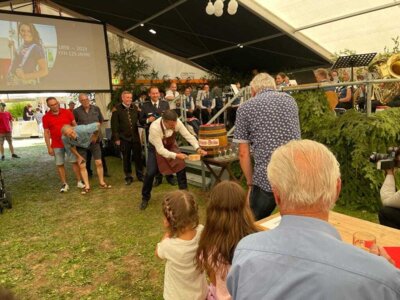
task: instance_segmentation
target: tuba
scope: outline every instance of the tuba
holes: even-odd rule
[[[383,79],[396,78],[400,79],[400,52],[391,56],[387,61],[383,60],[378,61],[373,67]],[[378,85],[374,85],[374,92],[376,100],[379,100],[381,103],[386,104],[392,100],[398,95],[400,95],[400,82],[394,82],[392,83],[387,83]]]

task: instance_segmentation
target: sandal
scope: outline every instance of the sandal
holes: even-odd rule
[[[99,184],[99,187],[102,189],[109,189],[113,186],[106,184],[108,183],[103,183],[105,184]]]
[[[84,195],[88,194],[90,192],[90,188],[88,188],[84,187],[81,191],[81,194]]]

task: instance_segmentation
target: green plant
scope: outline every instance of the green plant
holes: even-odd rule
[[[27,102],[17,102],[15,103],[11,103],[7,104],[7,109],[6,109],[12,116],[15,120],[24,116],[23,115],[24,107],[29,103]]]
[[[158,74],[153,68],[150,73],[147,73],[149,66],[146,60],[137,54],[136,50],[131,48],[132,49],[124,49],[118,52],[110,54],[110,60],[111,60],[114,72],[113,75],[120,78],[122,82],[122,85],[112,92],[112,99],[108,105],[108,109],[111,110],[115,105],[119,103],[121,93],[125,90],[132,91],[133,94],[139,94],[141,90],[141,85],[136,85],[136,80],[141,77],[145,78],[149,77],[153,79],[154,76],[158,76]]]
[[[372,152],[386,152],[389,146],[399,145],[400,137],[400,123],[396,120],[400,119],[400,108],[393,109],[378,113],[369,117],[365,114],[351,110],[340,116],[336,116],[329,110],[324,93],[320,90],[294,93],[293,95],[298,104],[300,121],[303,138],[315,140],[324,144],[331,149],[339,161],[341,168],[342,190],[339,203],[355,209],[364,209],[375,212],[380,206],[379,190],[383,180],[383,173],[377,170],[375,165],[369,162],[368,158]]]

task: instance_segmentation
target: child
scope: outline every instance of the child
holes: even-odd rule
[[[223,181],[214,187],[210,195],[210,199],[207,208],[207,213],[205,227],[201,235],[196,257],[198,269],[201,271],[206,271],[212,284],[216,286],[216,300],[232,299],[226,287],[226,277],[233,259],[235,249],[239,241],[244,237],[248,235],[259,231],[246,199],[246,195],[242,187],[237,183],[230,181]]]
[[[201,233],[203,229],[203,225],[199,225],[198,207],[192,194],[182,190],[169,193],[165,197],[162,205],[164,217],[164,226],[167,230],[162,239],[157,245],[156,250],[156,256],[167,261],[165,269],[163,298],[167,300],[172,299],[177,300],[181,299],[202,300],[206,299],[207,291],[207,285],[205,273],[197,269],[195,263],[195,257]]]

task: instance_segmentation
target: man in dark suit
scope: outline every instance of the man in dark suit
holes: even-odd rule
[[[139,116],[138,110],[135,104],[132,103],[132,93],[128,91],[123,91],[121,95],[122,103],[120,103],[116,106],[116,110],[112,114],[111,123],[112,135],[116,145],[120,146],[123,158],[123,165],[125,176],[125,181],[128,186],[133,182],[131,162],[133,156],[135,164],[136,174],[139,181],[143,181],[143,169],[142,152],[139,134],[137,124]]]
[[[146,136],[148,142],[149,128],[152,122],[153,122],[161,116],[163,112],[169,109],[169,105],[168,101],[160,100],[160,93],[157,87],[152,86],[154,87],[150,87],[149,92],[150,101],[143,103],[140,114],[140,123],[146,127]],[[158,173],[155,179],[154,186],[159,186],[162,182],[162,174]],[[177,185],[173,175],[167,175],[166,178],[168,182],[172,185]]]

